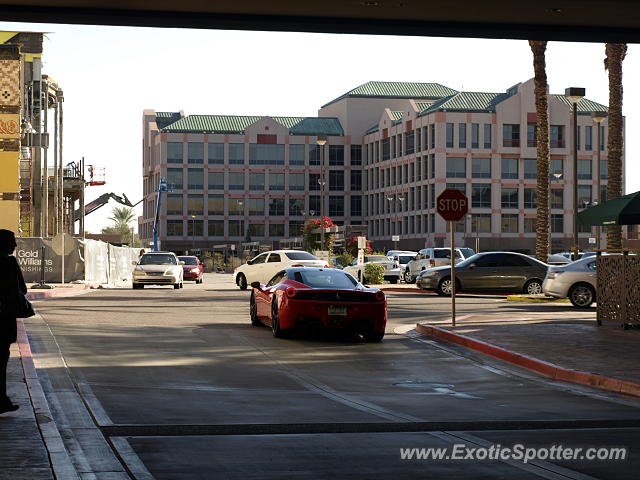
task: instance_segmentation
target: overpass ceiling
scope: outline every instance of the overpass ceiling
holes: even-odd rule
[[[510,0],[458,0],[454,2],[426,0],[255,0],[233,1],[203,0],[155,0],[151,3],[147,0],[0,0],[0,20],[26,22],[225,29],[370,34],[565,40],[602,42],[606,41],[635,43],[640,41],[640,7],[637,0],[548,0],[532,1]]]

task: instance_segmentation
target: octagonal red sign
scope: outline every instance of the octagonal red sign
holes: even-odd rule
[[[461,191],[457,189],[446,189],[437,197],[436,206],[438,214],[446,221],[458,221],[468,213],[468,200],[465,194]]]

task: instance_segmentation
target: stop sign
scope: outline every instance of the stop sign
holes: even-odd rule
[[[458,221],[468,213],[468,200],[465,194],[461,191],[457,189],[446,189],[437,197],[436,208],[439,215],[446,221]]]

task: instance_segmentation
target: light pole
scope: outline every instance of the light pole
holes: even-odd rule
[[[316,142],[320,149],[320,176],[318,181],[320,186],[320,215],[321,219],[320,228],[321,228],[320,239],[321,249],[324,249],[324,241],[325,237],[324,232],[324,209],[325,205],[324,198],[325,185],[324,158],[324,147],[327,141],[327,137],[324,135],[318,135]]]
[[[585,95],[585,89],[577,87],[570,87],[565,89],[565,96],[573,106],[573,182],[573,204],[574,208],[573,229],[573,248],[572,260],[578,260],[578,225],[577,221],[578,209],[578,163],[577,159],[578,149],[578,140],[577,111],[577,105]]]
[[[193,254],[193,252],[195,249],[195,220],[196,216],[195,215],[191,215],[192,227],[192,251],[189,253]]]
[[[608,115],[608,112],[604,111],[599,111],[595,112],[592,112],[592,119],[596,122],[597,134],[597,142],[596,147],[597,155],[595,172],[596,178],[596,184],[595,203],[599,204],[601,201],[600,195],[601,185],[600,163],[601,159],[600,147],[601,139],[601,124]],[[600,250],[600,244],[601,230],[600,226],[596,226],[596,250]]]

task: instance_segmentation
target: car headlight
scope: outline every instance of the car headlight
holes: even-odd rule
[[[198,267],[193,267],[189,270],[192,272],[197,272],[199,271]]]
[[[135,272],[142,272],[144,271],[142,267],[140,266],[136,266],[134,269]]]

